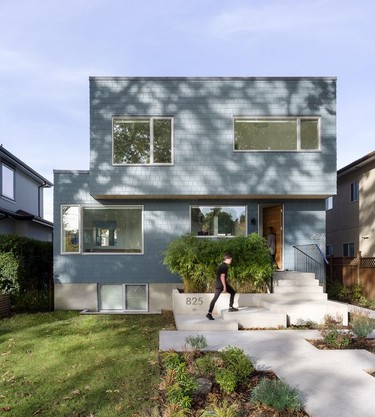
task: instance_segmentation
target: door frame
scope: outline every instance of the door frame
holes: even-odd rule
[[[268,226],[264,217],[264,211],[269,208],[280,208],[280,214],[279,221],[276,227],[276,258],[279,270],[284,270],[284,238],[285,234],[284,225],[284,204],[279,202],[275,203],[258,203],[258,216],[259,220],[258,225],[258,234],[263,237],[266,233]]]

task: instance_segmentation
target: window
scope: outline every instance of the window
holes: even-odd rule
[[[2,184],[1,192],[4,197],[14,200],[15,198],[15,182],[14,177],[15,179],[14,169],[13,169],[8,166],[4,164],[2,164],[2,169],[1,176],[2,174],[1,180],[2,178],[1,186]]]
[[[99,287],[100,311],[148,311],[148,286],[145,284],[101,284]]]
[[[334,250],[333,245],[326,245],[326,257],[328,257],[333,256],[334,252]]]
[[[327,211],[332,209],[333,207],[333,197],[331,196],[332,197],[328,197],[325,201],[325,210]]]
[[[350,243],[344,243],[343,246],[343,256],[346,257],[354,257],[354,243],[352,242]]]
[[[199,236],[233,236],[246,235],[246,207],[234,206],[227,207],[217,206],[192,206],[190,215],[191,221],[191,232]]]
[[[62,235],[63,241],[62,248],[62,252],[67,253],[143,253],[143,209],[139,206],[103,207],[84,207],[64,206],[62,209]]]
[[[166,164],[172,164],[173,122],[173,118],[153,117],[137,118],[117,117],[113,117],[113,163],[117,165],[128,164],[144,165],[145,164],[153,165]]]
[[[320,118],[299,117],[289,118],[256,118],[236,117],[234,120],[234,151],[302,151],[319,150],[320,146]]]
[[[359,200],[359,183],[360,182],[356,181],[352,183],[351,184],[351,202],[354,202]]]

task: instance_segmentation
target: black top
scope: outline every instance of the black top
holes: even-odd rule
[[[227,263],[223,262],[219,265],[219,267],[217,273],[216,281],[215,284],[215,288],[223,288],[223,285],[220,278],[222,274],[225,274],[225,280],[226,282],[229,266]]]

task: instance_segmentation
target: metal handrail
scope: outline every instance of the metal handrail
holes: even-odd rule
[[[295,255],[295,269],[302,272],[310,272],[314,273],[319,280],[319,284],[323,286],[324,292],[326,285],[326,277],[325,264],[329,264],[324,254],[320,248],[317,244],[311,244],[309,245],[304,245],[292,246],[296,250]],[[311,250],[315,252],[319,253],[319,259],[316,259],[311,255]],[[307,251],[307,248],[310,249],[310,255]]]

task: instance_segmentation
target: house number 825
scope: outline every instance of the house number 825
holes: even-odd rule
[[[202,297],[196,298],[198,297],[187,297],[186,300],[186,305],[202,305],[203,303],[203,299]]]

